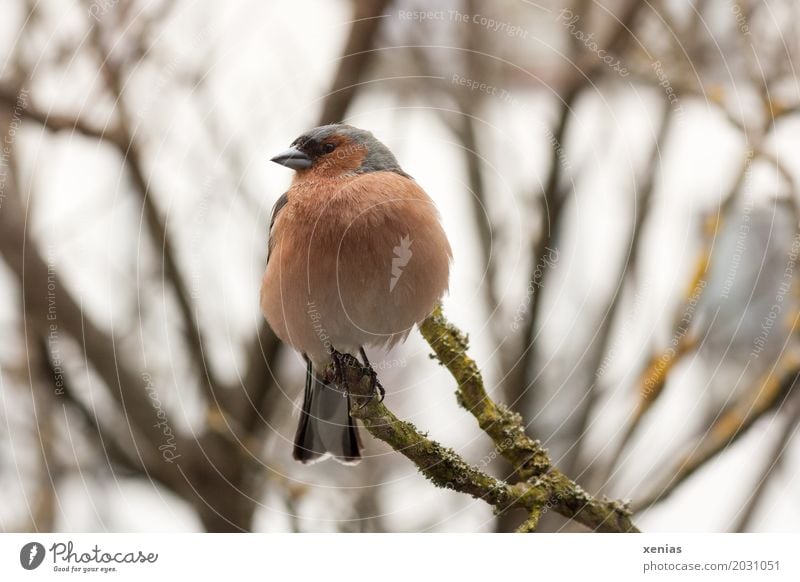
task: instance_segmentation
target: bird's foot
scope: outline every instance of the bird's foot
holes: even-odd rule
[[[337,387],[341,389],[344,395],[348,395],[346,369],[349,367],[361,367],[360,363],[355,357],[348,353],[342,353],[335,350],[331,350],[331,359],[333,366],[333,376],[332,381]]]
[[[341,390],[344,396],[350,396],[347,368],[354,368],[360,371],[360,376],[359,380],[368,377],[370,384],[370,395],[356,394],[352,396],[365,399],[358,409],[364,408],[377,395],[380,400],[377,401],[382,402],[385,396],[385,390],[378,378],[377,373],[368,362],[364,365],[356,358],[348,353],[342,353],[331,349],[332,377],[330,380],[337,388]],[[354,381],[351,375],[350,381]]]
[[[364,347],[360,347],[360,352],[365,368],[365,375],[369,375],[371,379],[371,395],[370,399],[373,398],[376,391],[379,395],[379,402],[383,402],[385,395],[385,390],[377,378],[377,374],[370,362]]]
[[[361,409],[371,402],[376,395],[378,396],[378,402],[383,402],[385,395],[385,390],[384,388],[378,379],[376,371],[368,364],[361,367],[362,373],[365,376],[369,376],[370,380],[370,392],[369,396],[364,398],[364,402],[358,407]]]

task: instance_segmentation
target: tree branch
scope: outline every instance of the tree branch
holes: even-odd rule
[[[549,173],[540,197],[540,235],[534,244],[530,274],[527,283],[534,281],[539,289],[543,288],[550,269],[541,267],[540,262],[548,248],[554,247],[559,235],[562,214],[568,195],[560,186],[563,170],[560,155],[564,148],[564,141],[574,106],[583,89],[594,84],[594,80],[604,71],[605,64],[593,55],[588,55],[574,66],[562,92],[561,102],[558,120],[550,140],[554,148]],[[536,380],[540,376],[535,368],[536,360],[536,351],[533,340],[541,317],[542,306],[541,291],[532,295],[528,316],[521,327],[517,351],[508,361],[505,367],[506,377],[504,382],[506,393],[515,409],[526,412],[533,408],[533,395],[537,393]],[[620,18],[613,14],[615,22],[603,43],[608,53],[620,53],[634,36],[631,29],[644,4],[636,0],[630,0],[622,7]]]
[[[58,132],[67,131],[80,134],[88,138],[95,139],[107,142],[117,147],[122,147],[123,140],[118,127],[101,127],[93,125],[86,120],[66,115],[54,114],[40,110],[29,101],[24,88],[15,89],[9,86],[0,85],[0,102],[8,108],[17,111],[22,120],[29,119],[34,121],[41,125],[49,131],[57,133]]]
[[[609,532],[637,532],[626,506],[620,502],[595,499],[553,466],[545,449],[526,435],[521,417],[507,408],[492,401],[487,394],[477,365],[466,353],[468,346],[466,337],[442,315],[439,307],[420,327],[422,334],[431,346],[440,362],[451,372],[458,385],[456,394],[459,404],[474,415],[480,427],[494,440],[497,451],[511,462],[520,481],[512,485],[498,480],[470,465],[454,451],[424,436],[412,424],[400,420],[372,396],[370,379],[359,365],[346,366],[345,388],[355,396],[351,413],[362,421],[369,432],[411,460],[429,480],[439,487],[450,488],[485,501],[501,512],[511,508],[524,508],[532,517],[547,507],[596,531]]]
[[[100,61],[100,67],[117,108],[120,138],[114,142],[127,164],[136,190],[141,197],[145,218],[156,249],[160,250],[163,276],[173,289],[181,315],[185,325],[189,342],[189,351],[198,371],[202,372],[200,380],[204,388],[209,401],[217,402],[215,391],[220,385],[205,355],[205,345],[187,282],[183,276],[176,256],[175,245],[164,221],[156,205],[152,184],[147,175],[144,165],[144,157],[129,122],[131,116],[124,93],[124,80],[122,74],[113,63],[102,41],[98,25],[92,24],[89,31],[90,42]]]
[[[666,499],[682,484],[710,460],[725,450],[749,429],[762,416],[787,402],[794,392],[795,387],[800,379],[800,367],[790,367],[780,376],[770,373],[755,393],[739,402],[730,410],[723,414],[696,445],[691,452],[678,462],[669,475],[654,487],[635,504],[634,508],[636,512],[646,509]]]
[[[679,361],[696,347],[696,335],[690,332],[694,311],[694,306],[699,300],[706,286],[705,278],[711,264],[714,239],[721,222],[728,217],[744,181],[751,156],[749,151],[744,155],[736,178],[721,203],[718,216],[705,225],[702,244],[692,280],[673,317],[673,323],[670,337],[674,345],[665,351],[655,351],[649,359],[638,381],[639,391],[639,398],[620,439],[614,447],[609,463],[598,479],[606,481],[622,458],[623,454],[637,432],[648,412],[663,393],[670,373]]]
[[[612,326],[620,309],[626,281],[635,273],[641,246],[642,228],[651,207],[651,200],[655,187],[658,164],[671,124],[673,108],[665,102],[658,130],[647,166],[648,172],[645,182],[640,192],[634,192],[635,206],[635,215],[630,237],[629,251],[618,278],[619,284],[613,292],[592,343],[598,342],[589,364],[592,375],[585,392],[585,398],[578,406],[578,423],[574,443],[568,452],[567,471],[581,470],[582,459],[586,435],[590,425],[590,419],[598,400],[601,368],[610,343]]]
[[[355,0],[352,26],[335,75],[331,91],[326,97],[320,117],[320,125],[342,121],[358,89],[359,82],[368,67],[373,55],[372,49],[382,21],[384,12],[391,0]]]
[[[749,494],[745,505],[733,529],[736,532],[745,532],[749,530],[752,522],[765,498],[764,494],[773,476],[777,475],[779,466],[785,458],[785,453],[800,426],[800,398],[795,397],[793,401],[788,405],[783,415],[783,428],[780,435],[775,442],[769,454],[765,456],[766,461],[761,471],[757,482]]]
[[[128,422],[127,430],[120,430],[120,446],[132,452],[145,471],[158,473],[159,481],[175,483],[175,475],[161,460],[157,451],[164,438],[158,423],[157,412],[144,389],[144,381],[119,356],[115,347],[115,339],[98,326],[85,314],[77,301],[63,283],[54,266],[47,263],[26,229],[27,220],[17,187],[15,173],[11,172],[11,178],[6,184],[6,197],[0,213],[0,255],[16,278],[22,290],[23,310],[36,318],[32,323],[41,335],[55,346],[68,335],[81,345],[88,362],[102,379]],[[7,123],[0,123],[0,127],[7,127]],[[0,119],[5,112],[0,111]]]

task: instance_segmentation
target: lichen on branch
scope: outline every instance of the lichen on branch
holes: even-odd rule
[[[360,366],[352,364],[344,368],[344,387],[353,397],[352,415],[361,420],[368,432],[411,460],[425,477],[437,486],[465,493],[489,503],[499,513],[515,507],[527,510],[529,517],[519,531],[534,531],[540,515],[550,509],[597,532],[638,532],[626,504],[616,501],[594,498],[553,466],[546,449],[526,434],[522,417],[505,406],[494,402],[487,394],[482,376],[476,362],[467,354],[468,344],[466,336],[443,317],[441,307],[435,311],[419,328],[433,350],[436,357],[450,372],[457,383],[456,395],[459,404],[475,417],[480,428],[492,439],[498,452],[511,463],[518,481],[512,484],[495,478],[473,466],[454,451],[428,438],[412,424],[399,419],[373,395],[370,377]]]

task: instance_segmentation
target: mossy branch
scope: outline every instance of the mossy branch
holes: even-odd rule
[[[525,432],[521,416],[501,404],[496,403],[490,399],[485,389],[481,373],[475,361],[467,355],[468,341],[466,336],[444,318],[440,307],[420,326],[422,335],[433,349],[437,358],[450,372],[457,382],[456,397],[460,405],[475,417],[480,427],[495,443],[498,453],[502,454],[512,465],[517,475],[523,480],[529,480],[543,475],[551,471],[551,463],[548,455],[539,442],[531,440]]]
[[[500,511],[513,507],[521,507],[531,512],[547,503],[547,496],[543,491],[524,483],[511,485],[495,478],[470,465],[454,451],[429,438],[418,430],[413,424],[399,419],[382,403],[372,396],[369,378],[357,367],[347,367],[345,371],[349,391],[353,397],[352,415],[360,419],[368,432],[411,460],[425,477],[439,487],[455,490],[485,501]],[[367,398],[369,402],[361,408]]]
[[[513,466],[519,482],[512,484],[496,479],[471,465],[455,452],[428,438],[410,423],[398,419],[384,404],[369,396],[371,392],[370,379],[359,366],[348,366],[345,370],[347,388],[354,397],[351,413],[361,420],[370,434],[385,442],[412,461],[426,477],[439,487],[449,488],[486,501],[499,513],[514,507],[526,509],[530,517],[519,531],[533,531],[541,514],[551,509],[596,531],[609,532],[638,532],[626,505],[615,501],[595,499],[552,465],[548,453],[539,442],[526,436],[522,417],[488,397],[478,365],[467,354],[468,344],[466,336],[444,318],[438,308],[420,327],[422,334],[431,346],[440,362],[451,372],[458,384],[456,393],[459,404],[475,416],[481,429],[494,441],[496,448]]]

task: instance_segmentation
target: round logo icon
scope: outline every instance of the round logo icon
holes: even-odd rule
[[[37,542],[29,542],[23,546],[20,552],[20,562],[23,568],[27,570],[32,570],[41,565],[45,557],[45,549],[43,545]]]

